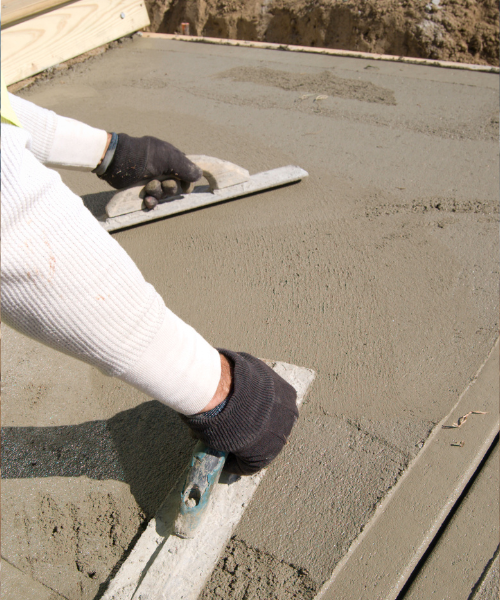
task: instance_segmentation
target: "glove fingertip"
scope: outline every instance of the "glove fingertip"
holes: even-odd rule
[[[231,474],[241,476],[250,476],[260,471],[266,465],[260,466],[250,465],[249,463],[230,453],[227,458],[224,465],[223,470]]]

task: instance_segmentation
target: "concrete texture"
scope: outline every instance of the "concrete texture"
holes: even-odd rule
[[[310,367],[319,375],[285,452],[269,470],[236,534],[244,573],[249,550],[253,565],[265,556],[308,574],[313,587],[323,583],[433,429],[450,410],[492,348],[497,337],[498,273],[498,76],[364,60],[143,39],[137,39],[23,92],[22,96],[62,113],[110,130],[157,135],[192,153],[202,153],[230,160],[254,172],[296,163],[311,175],[300,184],[197,211],[115,234],[173,310],[215,344]],[[129,468],[123,480],[78,478],[80,507],[100,489],[122,524],[132,519],[119,536],[120,549],[132,542],[135,524],[156,509],[191,450],[189,437],[165,409],[165,435],[147,437],[149,398],[7,330],[4,343],[3,425],[9,427],[78,426],[129,414],[120,430],[138,445],[153,444],[163,460],[147,450],[136,461],[127,443],[117,450]],[[52,537],[44,528],[41,497],[27,491],[58,483],[52,476],[44,478],[6,480],[3,493],[10,510],[3,511],[5,540],[2,549],[12,563],[42,577],[49,571]],[[57,580],[69,599],[93,599],[119,559],[107,551],[108,537],[96,541],[88,570],[68,569]],[[63,180],[97,210],[111,195],[105,184],[90,174],[64,172]],[[51,496],[70,528],[74,522],[75,503],[64,503]],[[9,530],[16,518],[31,534],[18,544]],[[80,535],[92,533],[96,512],[80,523]],[[281,597],[279,589],[253,594],[255,598]],[[32,558],[33,540],[47,552]],[[141,415],[146,419],[138,439],[134,432]],[[70,539],[64,547],[68,556],[76,556]]]
[[[317,586],[305,570],[278,560],[271,555],[254,548],[250,548],[243,541],[232,538],[227,546],[224,554],[221,558],[213,575],[200,596],[200,600],[212,600],[216,598],[275,598],[279,594],[280,600],[313,600],[316,594]]]
[[[499,511],[498,502],[499,478],[499,456],[497,443],[477,478],[458,508],[411,586],[404,596],[404,600],[454,600],[458,598],[477,599],[482,597],[494,600],[498,599],[498,573],[493,570],[490,584],[482,582],[482,586],[478,584],[497,550],[499,541]],[[495,587],[495,578],[497,594],[493,594]],[[486,588],[480,593],[481,587]]]
[[[351,597],[360,600],[379,598],[386,600],[401,600],[402,592],[426,552],[459,500],[464,490],[497,436],[499,428],[498,401],[499,394],[498,381],[499,347],[498,343],[473,382],[447,416],[440,422],[426,441],[423,448],[402,476],[379,505],[374,515],[334,570],[330,580],[323,587],[317,597],[318,600],[332,600]],[[471,410],[481,410],[487,414],[471,415],[461,428],[449,427]],[[486,519],[488,526],[495,530],[494,516],[490,515]],[[472,545],[470,552],[475,553]]]
[[[497,600],[500,594],[500,569],[498,547],[494,556],[488,564],[481,578],[478,582],[478,585],[470,600]]]
[[[18,600],[21,598],[24,600],[64,600],[63,597],[44,585],[34,580],[23,572],[2,559],[1,562],[1,594],[2,600]]]
[[[2,431],[2,556],[14,566],[69,599],[93,598],[106,587],[106,581],[120,564],[125,551],[140,536],[143,520],[152,517],[186,465],[194,443],[183,424],[174,412],[123,384],[106,377],[94,369],[37,343],[2,325],[3,364]]]

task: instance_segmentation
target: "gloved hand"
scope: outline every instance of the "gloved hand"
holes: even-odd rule
[[[229,452],[224,468],[227,472],[242,475],[250,475],[257,472],[269,464],[279,453],[285,444],[298,417],[295,389],[263,362],[248,354],[219,350],[233,365],[233,380],[232,389],[222,410],[214,416],[209,416],[205,413],[182,417],[195,436],[214,449]]]
[[[152,136],[146,136],[138,138],[121,133],[118,137],[118,141],[111,161],[104,173],[97,175],[116,189],[122,189],[145,180],[158,179],[175,179],[181,182],[193,183],[202,177],[202,171],[179,150],[170,144]]]

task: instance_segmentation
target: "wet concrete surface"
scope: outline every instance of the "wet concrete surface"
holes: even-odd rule
[[[167,432],[180,428],[178,417],[173,411],[156,401],[142,403],[136,407],[118,413],[108,420],[99,420],[70,425],[47,427],[2,427],[2,478],[7,479],[28,479],[44,477],[87,477],[97,480],[112,480],[127,483],[137,503],[145,513],[151,515],[157,510],[157,495],[163,491],[171,469],[173,444],[168,442]],[[190,448],[191,440],[184,439],[184,445]]]
[[[250,562],[264,570],[275,561],[290,567],[309,590],[318,589],[436,424],[448,412],[486,357],[497,336],[498,276],[498,78],[494,75],[354,59],[144,39],[137,39],[21,93],[29,100],[107,130],[162,137],[188,153],[213,155],[240,164],[252,173],[293,163],[309,171],[310,177],[299,184],[174,217],[114,234],[170,307],[215,345],[313,368],[318,375],[287,448],[270,469],[239,526],[234,543],[243,571]],[[192,442],[180,423],[164,410],[164,437],[157,423],[158,406],[134,390],[5,328],[3,339],[4,384],[2,418],[15,458],[3,486],[3,552],[9,562],[42,582],[50,576],[53,589],[68,598],[95,598],[144,519],[158,505],[190,454]],[[75,442],[66,471],[42,445],[37,454],[46,471],[30,470],[27,439],[50,441],[59,431]],[[110,196],[108,186],[91,174],[62,172],[63,180],[94,207]],[[103,442],[107,465],[77,466],[93,435]],[[45,522],[55,516],[73,533],[59,542]],[[269,598],[269,586],[253,592],[255,598]],[[272,593],[281,598],[278,582]]]
[[[486,566],[482,577],[477,583],[477,587],[471,599],[472,600],[496,600],[500,594],[500,578],[499,557],[498,548],[496,554]]]
[[[5,598],[21,598],[24,600],[64,600],[64,598],[46,586],[34,580],[23,572],[2,559],[1,563],[2,577],[2,596]]]
[[[498,441],[445,529],[410,587],[400,600],[453,600],[460,597],[469,600],[481,598],[492,600],[498,599],[498,572],[494,572],[495,559],[498,555],[499,535],[499,509],[498,505],[499,475]],[[493,571],[488,578],[489,570]]]

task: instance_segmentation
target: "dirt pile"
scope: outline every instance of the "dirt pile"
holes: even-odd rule
[[[499,65],[499,36],[498,4],[492,0],[429,0],[428,3],[418,0],[146,0],[151,20],[151,32],[179,33],[181,22],[189,22],[191,35],[196,35],[352,50],[395,55],[494,65]]]

